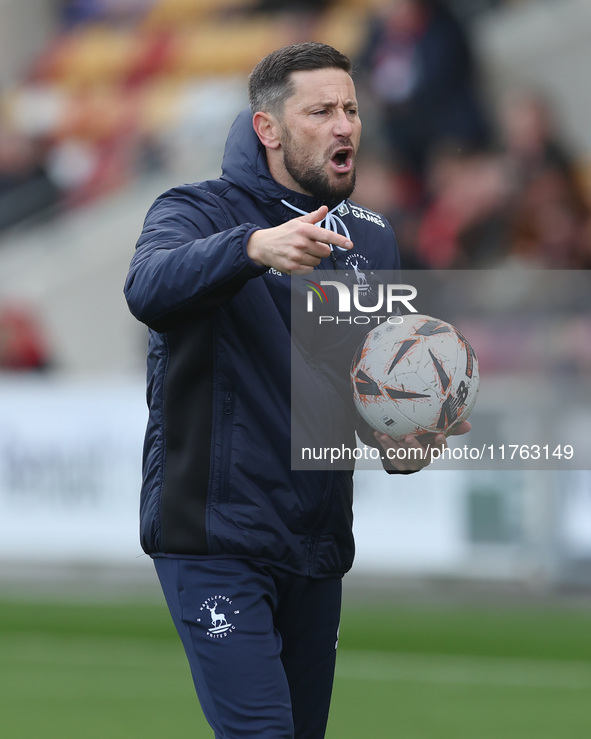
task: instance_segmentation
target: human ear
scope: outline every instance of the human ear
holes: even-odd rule
[[[259,111],[254,114],[253,119],[253,127],[259,139],[265,148],[270,149],[277,149],[280,145],[280,129],[279,124],[273,115],[268,113]]]

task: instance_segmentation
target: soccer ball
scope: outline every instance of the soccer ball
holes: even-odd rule
[[[409,434],[415,435],[423,442],[428,442],[437,433],[449,434],[460,423],[468,418],[475,404],[479,387],[479,372],[476,354],[466,339],[453,325],[427,315],[413,314],[393,317],[398,323],[384,322],[370,331],[357,350],[351,369],[351,376],[355,406],[364,420],[374,429],[398,440]]]

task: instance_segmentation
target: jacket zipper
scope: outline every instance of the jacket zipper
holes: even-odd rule
[[[232,426],[233,404],[233,394],[228,391],[225,398],[221,422],[221,437],[222,451],[220,461],[219,488],[218,499],[225,502],[229,497],[228,484],[231,455]]]
[[[232,393],[228,392],[226,396],[224,408],[224,414],[229,416],[232,412]]]
[[[324,490],[325,494],[322,508],[316,522],[310,537],[310,542],[308,552],[308,569],[309,573],[313,573],[316,556],[319,543],[325,525],[330,515],[330,509],[334,501],[334,470],[326,470],[326,485]],[[334,247],[331,247],[330,257],[334,271],[339,270]]]

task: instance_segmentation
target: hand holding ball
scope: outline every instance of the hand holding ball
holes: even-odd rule
[[[399,441],[409,434],[417,436],[420,441],[427,443],[437,434],[443,433],[447,436],[469,416],[475,404],[479,387],[479,372],[476,354],[466,338],[451,324],[427,315],[412,314],[399,317],[399,323],[383,323],[370,331],[358,349],[352,364],[351,377],[355,405],[362,418],[375,430]]]

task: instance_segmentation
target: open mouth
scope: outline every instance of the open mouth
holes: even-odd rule
[[[352,165],[352,149],[347,146],[336,151],[331,158],[332,163],[337,172],[343,173],[350,172]]]

